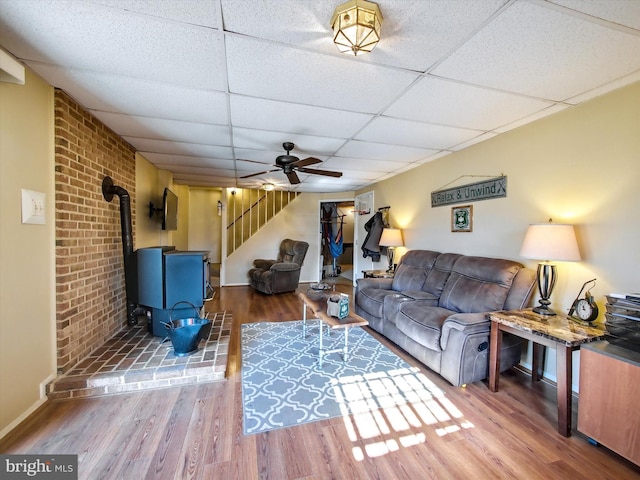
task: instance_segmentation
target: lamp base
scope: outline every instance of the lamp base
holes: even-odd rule
[[[556,312],[546,306],[542,305],[537,307],[533,308],[533,312],[534,312],[541,315],[548,316],[553,316],[557,315]]]
[[[541,298],[539,300],[540,305],[534,308],[533,311],[541,315],[550,316],[557,315],[549,306],[551,303],[549,299],[553,290],[557,277],[557,271],[556,266],[546,263],[539,263],[537,271],[537,282]]]
[[[392,273],[394,269],[393,267],[395,247],[387,247],[388,266],[387,273]]]

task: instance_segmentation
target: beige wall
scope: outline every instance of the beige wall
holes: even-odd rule
[[[139,248],[169,245],[169,232],[161,230],[161,224],[157,217],[149,218],[149,203],[152,202],[154,206],[159,208],[162,204],[162,194],[164,186],[160,184],[160,171],[140,154],[136,152],[136,199],[135,197],[137,215],[136,222],[135,249]]]
[[[319,280],[320,270],[320,253],[319,249],[320,229],[320,201],[342,200],[353,198],[353,192],[344,192],[339,194],[325,194],[303,193],[294,199],[255,235],[237,249],[226,259],[221,275],[222,285],[248,285],[247,273],[252,266],[254,259],[261,258],[271,259],[276,257],[281,240],[287,238],[309,242],[309,248],[301,271],[300,282],[315,282]]]
[[[54,199],[53,89],[27,69],[25,86],[0,82],[0,438],[46,400],[43,387],[56,376],[55,339]],[[45,225],[21,224],[21,188],[46,193]]]
[[[566,313],[585,280],[597,278],[597,285],[591,290],[604,312],[605,295],[612,291],[638,291],[640,287],[638,268],[640,262],[640,82],[628,87],[432,162],[378,184],[374,189],[376,206],[391,205],[391,223],[403,228],[407,249],[425,249],[514,259],[536,269],[537,262],[520,258],[519,252],[528,224],[548,221],[572,223],[576,228],[582,260],[576,263],[558,262],[559,280],[552,297],[552,307]],[[430,193],[464,175],[497,176],[501,174],[508,176],[507,198],[473,202],[473,233],[450,233],[451,206],[431,208]],[[555,356],[551,353],[547,370],[554,378]],[[462,178],[451,186],[475,182],[479,178]]]
[[[148,247],[172,245],[181,250],[187,250],[189,222],[189,187],[174,184],[171,172],[159,169],[151,163],[139,153],[136,153],[136,210],[137,214],[135,230],[136,236],[135,249]],[[153,203],[155,208],[162,208],[163,193],[165,187],[169,187],[173,193],[178,196],[178,230],[172,231],[162,231],[160,220],[158,216],[149,217],[149,202]]]
[[[212,263],[219,263],[221,258],[221,234],[222,222],[217,209],[218,201],[222,199],[222,193],[220,188],[209,188],[189,187],[189,209],[188,213],[189,217],[188,234],[188,250],[195,251],[209,251],[209,258]]]
[[[554,307],[566,311],[583,282],[596,276],[598,285],[592,290],[601,306],[608,291],[637,291],[640,287],[637,267],[640,263],[640,191],[637,184],[640,177],[640,84],[636,84],[418,168],[375,186],[375,207],[391,205],[391,224],[403,228],[407,249],[425,248],[515,259],[535,268],[535,262],[519,259],[519,250],[527,224],[552,219],[576,224],[583,262],[559,264],[560,280],[553,297]],[[53,90],[28,70],[26,86],[0,83],[0,438],[44,400],[43,387],[56,374],[55,333],[53,119]],[[136,248],[164,244],[188,250],[189,213],[189,187],[173,185],[171,175],[137,159]],[[303,194],[257,238],[228,258],[228,283],[246,283],[246,273],[253,258],[274,254],[283,235],[300,236],[311,244],[302,275],[303,281],[316,281],[319,269],[318,234],[319,201],[350,196],[350,192],[334,195]],[[450,207],[430,208],[430,192],[464,175],[494,176],[503,173],[508,176],[508,198],[474,203],[474,231],[470,233],[450,233]],[[180,198],[180,230],[171,234],[142,221],[149,196],[162,194],[160,186],[170,186]],[[21,225],[20,220],[20,188],[45,192],[47,200],[46,225]],[[553,372],[555,358],[550,355],[547,371]],[[469,183],[478,179],[463,178],[457,184]],[[25,362],[24,351],[31,353]]]

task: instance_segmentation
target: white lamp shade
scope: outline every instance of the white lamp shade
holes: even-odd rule
[[[556,224],[551,222],[542,224],[533,224],[529,226],[520,252],[520,256],[525,258],[549,261],[577,261],[581,260],[573,225],[565,224]]]
[[[400,229],[385,228],[381,236],[379,243],[380,246],[388,247],[392,247],[403,246],[402,233]]]

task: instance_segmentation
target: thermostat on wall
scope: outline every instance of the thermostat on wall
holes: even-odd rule
[[[45,193],[22,189],[22,224],[45,224]]]

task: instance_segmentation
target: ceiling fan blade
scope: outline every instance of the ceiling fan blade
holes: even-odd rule
[[[295,172],[293,171],[289,171],[291,172],[285,172],[291,184],[299,184],[300,182],[299,178]]]
[[[316,158],[312,157],[310,157],[297,161],[292,164],[292,166],[297,168],[300,167],[304,167],[310,165],[321,163],[322,161]]]
[[[236,160],[240,161],[252,163],[264,165],[266,166],[267,165],[263,162],[252,160],[243,158],[239,158]]]
[[[311,174],[328,176],[337,178],[342,176],[342,172],[323,170],[304,168],[298,168],[297,170],[304,173],[308,173]]]
[[[239,177],[239,178],[244,179],[253,177],[268,173],[274,172],[280,170],[279,167],[278,169],[274,169],[260,172]]]

